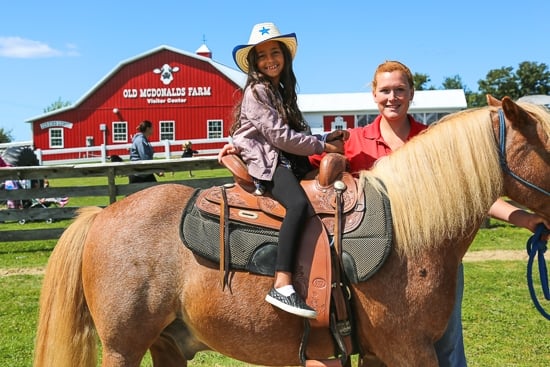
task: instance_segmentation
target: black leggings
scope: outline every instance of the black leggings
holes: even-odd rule
[[[284,166],[278,165],[269,186],[272,196],[284,206],[286,210],[286,214],[280,229],[276,267],[276,271],[293,272],[294,268],[294,261],[302,232],[307,217],[310,204],[306,194],[292,171]]]

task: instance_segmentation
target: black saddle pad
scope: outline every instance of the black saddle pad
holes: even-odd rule
[[[342,241],[343,254],[342,258],[346,275],[350,281],[355,283],[367,280],[382,266],[391,249],[392,239],[392,229],[391,212],[388,198],[367,185],[364,189],[365,202],[357,204],[364,206],[364,216],[359,226],[354,230],[344,235]],[[230,268],[239,271],[247,271],[258,274],[267,275],[273,275],[274,271],[278,239],[278,231],[266,228],[250,225],[235,221],[228,221],[229,231],[229,252]],[[183,212],[180,230],[182,241],[192,252],[215,263],[219,263],[220,235],[219,218],[200,211],[195,205],[198,190]]]

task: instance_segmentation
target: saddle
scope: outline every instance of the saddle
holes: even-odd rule
[[[342,233],[346,233],[355,229],[359,224],[363,216],[364,202],[364,195],[358,192],[356,180],[352,175],[345,171],[346,165],[345,158],[338,154],[327,154],[323,159],[318,173],[313,177],[306,177],[301,184],[311,204],[309,216],[317,216],[321,219],[328,234],[334,236],[335,220],[337,205],[336,197],[339,189],[342,196],[342,205],[340,210],[342,217]],[[235,185],[230,184],[223,187],[214,187],[202,191],[197,201],[197,206],[203,211],[219,217],[221,205],[223,201],[222,190],[226,192],[229,215],[228,219],[257,226],[278,230],[286,214],[285,208],[268,193],[262,196],[257,196],[252,194],[255,189],[252,177],[248,173],[246,166],[239,156],[231,154],[223,157],[222,162],[233,174]],[[343,183],[343,187],[338,189],[333,186],[335,182]]]
[[[294,279],[297,290],[318,313],[318,318],[307,322],[300,350],[300,357],[305,366],[341,366],[349,364],[349,357],[353,350],[351,312],[348,300],[350,296],[342,281],[343,271],[339,257],[341,249],[340,239],[343,233],[354,230],[362,220],[364,203],[364,196],[358,192],[355,178],[345,171],[347,162],[344,157],[338,154],[327,154],[322,161],[318,172],[300,182],[311,204],[309,216],[304,229],[298,256]],[[268,194],[261,196],[254,195],[255,186],[246,166],[239,156],[230,154],[222,157],[222,163],[233,175],[235,183],[203,190],[198,196],[195,205],[201,211],[220,218],[220,271],[224,274],[223,287],[227,283],[229,267],[229,262],[225,256],[230,253],[228,243],[230,235],[228,223],[232,221],[275,230],[279,230],[286,213],[285,208]],[[309,337],[314,343],[321,333],[326,333],[328,328],[332,334],[338,350],[335,354],[339,358],[324,360],[308,359],[306,352]],[[335,247],[331,247],[329,236],[334,236]]]

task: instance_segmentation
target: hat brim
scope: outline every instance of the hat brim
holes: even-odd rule
[[[249,53],[252,48],[259,44],[275,40],[283,43],[286,45],[290,52],[292,59],[294,59],[297,49],[297,39],[295,33],[291,33],[284,35],[278,36],[264,40],[256,44],[252,44],[242,45],[236,46],[233,50],[233,56],[234,60],[237,65],[243,72],[248,73],[249,67],[247,58]]]

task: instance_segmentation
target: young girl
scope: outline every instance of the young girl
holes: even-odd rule
[[[315,310],[308,306],[295,291],[292,282],[294,258],[310,203],[299,182],[300,177],[309,169],[307,156],[326,152],[341,152],[341,144],[332,144],[328,142],[337,139],[338,134],[328,136],[325,143],[319,136],[306,135],[309,128],[297,106],[296,81],[292,66],[297,47],[297,39],[294,33],[282,35],[273,23],[262,23],[254,26],[248,44],[234,47],[233,56],[236,63],[248,76],[242,99],[235,109],[235,121],[230,130],[235,148],[247,165],[250,175],[254,178],[257,185],[256,194],[261,195],[266,190],[286,208],[286,215],[280,227],[277,259],[273,287],[266,296],[266,301],[290,313],[307,318],[314,318],[318,315]]]

